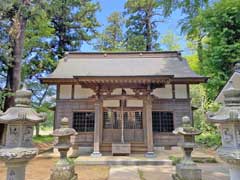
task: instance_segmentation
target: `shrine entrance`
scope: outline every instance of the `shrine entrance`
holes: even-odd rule
[[[143,107],[129,107],[127,104],[128,100],[126,96],[124,96],[124,92],[118,101],[119,103],[119,107],[105,107],[103,110],[103,143],[144,143],[143,118]]]
[[[123,110],[125,111],[121,112],[120,110],[108,108],[108,110],[103,112],[103,120],[104,124],[103,131],[103,142],[108,143],[118,143],[122,142],[122,137],[124,142],[129,143],[144,143],[143,119],[143,114],[142,109]],[[111,134],[110,136],[108,135]],[[122,117],[123,114],[123,118]]]

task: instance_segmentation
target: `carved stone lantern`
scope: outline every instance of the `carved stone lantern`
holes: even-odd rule
[[[51,180],[77,180],[77,174],[75,174],[74,165],[74,163],[70,161],[67,157],[67,153],[69,150],[71,146],[70,138],[71,136],[76,134],[77,132],[72,128],[70,128],[68,127],[69,121],[67,118],[63,118],[61,121],[61,128],[59,129],[54,130],[53,135],[54,136],[58,138],[58,141],[56,145],[55,146],[58,150],[60,153],[60,159],[56,164],[52,171],[52,173],[50,179]]]
[[[182,127],[180,127],[176,128],[173,132],[175,134],[180,135],[183,137],[183,141],[179,144],[182,148],[184,153],[184,157],[180,163],[176,165],[176,174],[173,175],[173,179],[176,180],[200,180],[202,179],[201,174],[201,169],[198,168],[196,164],[192,161],[191,154],[195,146],[195,136],[201,134],[201,131],[193,127],[190,119],[188,116],[186,116],[182,118]]]
[[[218,112],[214,113],[209,113],[207,114],[208,118],[209,121],[215,123],[219,125],[220,133],[221,133],[222,145],[217,151],[217,152],[221,159],[222,159],[230,165],[230,172],[231,180],[239,180],[240,176],[240,89],[235,89],[232,84],[232,82],[230,82],[230,84],[229,88],[223,91],[224,97],[224,105]]]
[[[38,114],[35,110],[31,108],[31,97],[32,93],[23,86],[23,88],[16,91],[15,102],[15,106],[10,108],[4,113],[0,114],[0,123],[6,124],[7,129],[6,136],[6,142],[4,147],[0,151],[0,159],[4,161],[7,167],[7,180],[25,180],[25,168],[29,160],[35,157],[38,151],[38,149],[33,146],[32,141],[33,131],[33,127],[37,124],[44,121],[47,118],[42,114]]]

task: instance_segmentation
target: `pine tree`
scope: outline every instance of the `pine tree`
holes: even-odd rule
[[[65,51],[73,51],[80,50],[81,46],[84,42],[90,42],[94,38],[96,38],[96,29],[99,25],[99,24],[96,18],[96,13],[100,8],[99,3],[96,3],[91,0],[51,0],[49,4],[49,9],[48,13],[51,20],[52,25],[55,31],[55,35],[51,43],[52,58],[57,60],[63,56]]]
[[[157,24],[161,22],[162,15],[161,12],[159,12],[162,6],[162,1],[154,0],[128,0],[125,4],[125,15],[127,18],[126,24],[127,30],[126,34],[127,44],[127,48],[128,50],[137,51],[150,51],[155,50],[159,48],[159,44],[157,42],[159,34],[157,30]]]
[[[1,35],[0,39],[1,43],[5,43],[0,47],[1,58],[0,62],[4,71],[3,72],[3,76],[5,76],[6,81],[4,90],[7,93],[5,94],[13,93],[19,88],[21,81],[21,65],[23,57],[24,43],[26,27],[29,20],[30,19],[35,16],[36,9],[40,8],[41,3],[33,1],[25,0],[5,0],[1,2],[0,13],[0,24],[2,37]],[[6,109],[14,104],[14,99],[12,95],[10,96],[6,96],[4,109]]]
[[[123,35],[122,28],[124,24],[124,20],[120,12],[113,12],[108,18],[108,25],[104,30],[102,34],[101,32],[98,36],[97,44],[95,47],[97,50],[102,51],[120,51],[124,50],[124,39]]]

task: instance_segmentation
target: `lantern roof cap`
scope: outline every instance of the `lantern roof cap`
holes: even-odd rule
[[[192,126],[190,118],[188,116],[184,116],[183,118],[182,116],[182,126],[177,128],[173,131],[174,134],[187,135],[197,135],[201,134],[201,131],[197,129]]]
[[[236,89],[233,85],[233,81],[229,81],[229,87],[223,91],[224,99],[224,101],[227,106],[230,105],[236,105],[234,104],[239,105],[240,103],[240,89]]]
[[[76,133],[76,132],[73,128],[69,128],[68,125],[69,121],[68,118],[64,117],[63,119],[62,117],[61,124],[61,128],[54,130],[53,135],[54,136],[59,137],[68,136],[75,135]]]
[[[216,113],[208,112],[207,115],[208,120],[217,123],[236,122],[240,122],[240,89],[236,89],[233,85],[232,81],[229,81],[229,87],[225,90],[223,91],[224,97],[224,106],[219,109]]]
[[[22,85],[24,86],[20,89],[16,91],[15,102],[16,105],[14,107],[10,107],[6,112],[2,113],[0,113],[0,123],[8,124],[9,123],[16,122],[21,123],[25,123],[27,122],[36,124],[42,122],[46,120],[46,115],[43,113],[38,113],[32,108],[31,107],[31,100],[32,92],[28,90],[27,89],[25,85]]]

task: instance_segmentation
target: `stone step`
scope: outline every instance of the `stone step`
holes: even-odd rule
[[[167,159],[150,158],[146,158],[143,156],[139,157],[127,156],[104,156],[96,158],[92,157],[80,156],[75,160],[76,165],[110,165],[108,166],[117,165],[123,165],[130,166],[135,165],[133,166],[150,165],[172,165],[172,161]]]
[[[147,146],[143,143],[131,143],[131,152],[146,152],[147,150]],[[111,152],[112,146],[112,144],[110,143],[103,143],[100,147],[100,151],[103,152]]]

